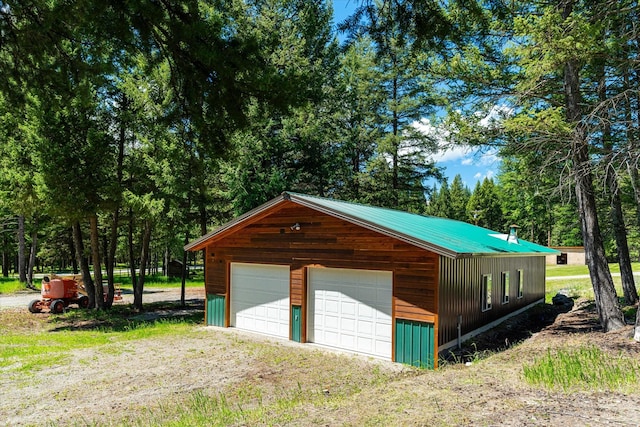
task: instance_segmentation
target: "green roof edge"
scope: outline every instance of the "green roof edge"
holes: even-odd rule
[[[365,210],[374,214],[378,213],[394,217],[401,216],[405,219],[418,220],[423,228],[426,221],[433,221],[461,228],[464,231],[472,231],[478,234],[480,238],[490,237],[494,240],[496,232],[464,222],[445,218],[431,217],[413,213],[351,202],[308,195],[292,192],[283,192],[281,195],[232,220],[190,243],[183,248],[189,250],[200,245],[212,237],[244,221],[261,212],[286,201],[291,201],[298,204],[344,220],[370,230],[402,241],[412,245],[451,258],[490,257],[529,256],[542,256],[558,254],[559,251],[520,239],[527,248],[536,249],[532,251],[508,251],[503,249],[492,251],[462,251],[436,243],[418,235],[403,231],[401,227],[390,224],[388,218],[379,221],[373,220],[348,210]],[[457,245],[465,244],[465,238],[458,238]],[[487,239],[486,242],[496,244],[499,242]],[[432,240],[452,240],[441,237]],[[467,246],[475,246],[468,244],[472,240],[466,239]]]

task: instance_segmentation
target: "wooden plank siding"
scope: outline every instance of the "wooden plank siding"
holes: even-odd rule
[[[234,262],[289,265],[291,269],[290,282],[291,305],[301,305],[303,320],[303,343],[306,340],[307,296],[307,267],[341,268],[392,271],[394,275],[393,302],[393,311],[398,318],[435,323],[437,328],[438,280],[439,258],[436,254],[352,224],[344,220],[289,202],[283,204],[258,220],[212,241],[207,247],[205,288],[208,293],[227,294],[229,280],[227,265]],[[292,230],[291,225],[300,224],[300,231]]]
[[[544,298],[545,294],[545,256],[531,256],[529,257],[485,257],[458,259],[458,260],[440,257],[439,331],[438,342],[442,345],[457,340],[457,328],[458,316],[462,316],[461,335],[464,335]],[[482,308],[481,287],[482,277],[486,274],[492,274],[492,308],[483,312]],[[509,272],[510,279],[509,294],[509,301],[504,304],[501,282],[502,272]],[[518,270],[523,270],[524,280],[522,297],[518,298],[517,279]]]

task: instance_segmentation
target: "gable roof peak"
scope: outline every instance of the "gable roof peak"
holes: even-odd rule
[[[541,256],[559,253],[557,251],[520,239],[515,242],[509,239],[496,239],[497,232],[460,221],[385,208],[285,191],[281,195],[250,211],[186,246],[185,250],[198,250],[206,246],[206,242],[223,232],[272,210],[282,203],[291,202],[346,221],[362,227],[447,257],[460,258],[475,256]]]

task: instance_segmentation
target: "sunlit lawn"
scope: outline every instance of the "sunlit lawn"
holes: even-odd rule
[[[160,274],[146,276],[144,287],[147,288],[180,288],[182,282],[181,278],[167,277]],[[118,276],[115,276],[115,282],[121,285],[121,289],[132,289],[132,279],[130,275],[122,275]],[[204,287],[204,279],[201,273],[191,278],[186,279],[185,284],[186,287]]]
[[[181,278],[167,277],[160,274],[146,275],[145,282],[145,288],[180,288],[182,282]],[[26,285],[20,283],[16,276],[12,275],[11,277],[0,277],[0,294],[11,294],[26,289]],[[192,288],[204,286],[203,270],[196,270],[196,274],[191,277],[186,279],[185,286]],[[119,285],[121,289],[128,290],[132,290],[132,277],[128,274],[115,275],[115,282]],[[34,279],[34,285],[39,289],[40,285],[41,275],[37,275],[40,278]],[[106,280],[106,272],[103,271],[103,279]],[[61,272],[60,275],[71,274]]]
[[[0,277],[0,294],[5,294],[14,293],[18,291],[26,289],[26,285],[20,283],[18,279],[11,277],[6,278],[4,277]]]
[[[547,266],[547,279],[552,278],[546,281],[546,296],[545,301],[551,304],[553,296],[558,293],[562,293],[573,298],[581,298],[594,299],[594,293],[587,266],[573,266],[561,265],[559,266]],[[614,274],[613,279],[617,294],[620,298],[623,294],[620,276]],[[622,307],[627,317],[635,315],[635,310],[630,307]],[[608,264],[612,273],[619,273],[619,264]],[[640,272],[640,263],[633,263],[632,267],[634,272]],[[575,278],[570,276],[583,276],[585,277]],[[636,283],[640,277],[636,274]]]
[[[549,277],[575,276],[580,275],[589,275],[588,267],[585,265],[552,265],[546,267],[546,276]],[[619,265],[616,263],[610,263],[609,266],[611,273],[620,273]],[[632,268],[634,272],[640,272],[640,263],[632,263]]]

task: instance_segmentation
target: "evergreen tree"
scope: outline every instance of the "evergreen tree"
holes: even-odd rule
[[[368,32],[371,37],[376,54],[376,69],[379,76],[377,93],[381,94],[381,103],[377,106],[379,139],[375,156],[367,165],[367,202],[376,205],[385,206],[420,212],[424,210],[426,188],[424,184],[428,177],[439,177],[439,171],[429,159],[429,154],[435,150],[435,141],[429,136],[419,131],[413,124],[434,111],[436,101],[431,90],[433,83],[429,71],[429,58],[426,52],[411,51],[414,36],[405,26],[408,11],[402,2],[375,2],[363,10],[371,21]]]
[[[449,190],[447,179],[443,179],[438,190],[434,185],[426,213],[430,215],[446,218],[452,218],[453,214],[452,206],[452,202]]]
[[[337,156],[343,161],[336,174],[337,194],[341,199],[367,203],[368,191],[363,191],[363,186],[368,184],[367,166],[375,154],[380,132],[377,122],[377,110],[383,99],[377,83],[379,79],[375,66],[375,53],[371,39],[367,35],[359,38],[349,45],[340,57],[340,64],[336,80],[333,100],[335,107],[334,119],[338,148]]]
[[[485,178],[482,183],[478,182],[477,183],[467,205],[467,214],[469,219],[473,224],[499,232],[504,232],[506,228],[500,201],[492,179]]]
[[[468,221],[467,206],[471,193],[468,187],[464,186],[461,175],[457,174],[453,180],[449,190],[451,202],[450,213],[450,218],[461,221]]]

